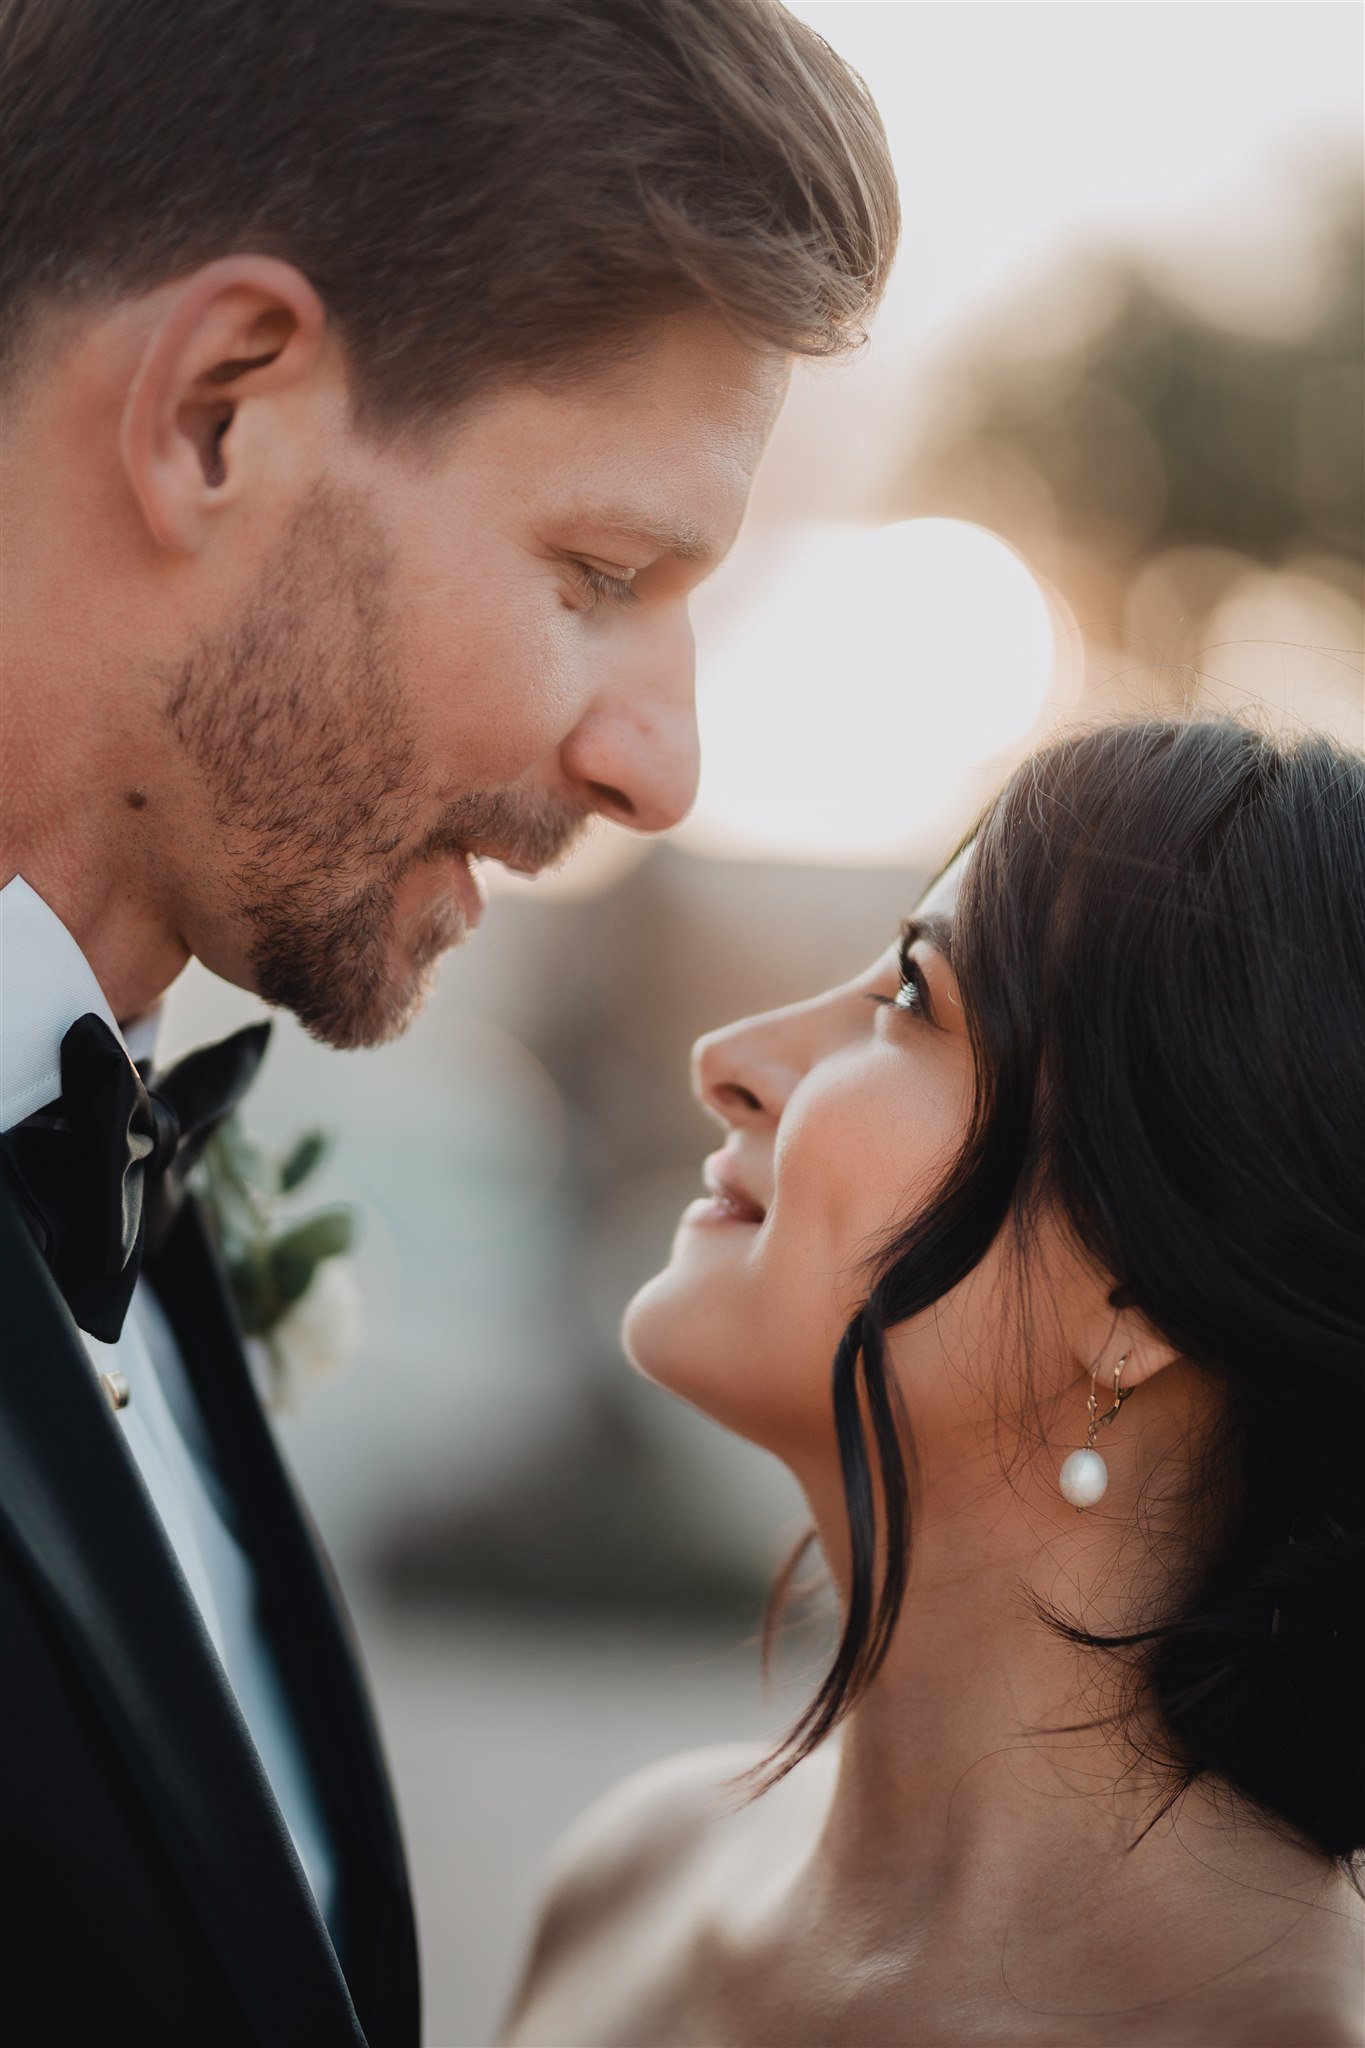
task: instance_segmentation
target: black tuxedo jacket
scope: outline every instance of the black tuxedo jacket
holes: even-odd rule
[[[0,1917],[0,2040],[17,2048],[415,2048],[419,2035],[415,1935],[401,1843],[372,1716],[336,1585],[282,1463],[252,1386],[224,1277],[197,1206],[188,1202],[148,1275],[177,1334],[262,1592],[262,1623],[274,1644],[314,1770],[338,1861],[339,1935],[334,1951],[221,1668],[75,1325],[25,1225],[6,1174],[0,1173],[0,1866],[6,1881]]]

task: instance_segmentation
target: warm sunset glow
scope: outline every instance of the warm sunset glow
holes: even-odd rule
[[[974,766],[1008,748],[1034,726],[1054,672],[1054,635],[1047,600],[1023,561],[995,535],[961,521],[926,518],[883,528],[813,528],[789,535],[774,575],[700,652],[699,701],[704,763],[698,808],[677,836],[690,850],[711,855],[860,864],[905,857],[935,832],[951,831]]]

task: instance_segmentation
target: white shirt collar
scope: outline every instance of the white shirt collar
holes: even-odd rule
[[[23,878],[17,876],[0,890],[0,1131],[7,1130],[60,1095],[60,1045],[67,1030],[77,1018],[92,1011],[115,1031],[133,1059],[154,1058],[161,1008],[159,1004],[121,1030],[83,952],[61,920]]]

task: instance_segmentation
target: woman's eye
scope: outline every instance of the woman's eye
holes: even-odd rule
[[[915,963],[908,954],[903,954],[898,961],[900,985],[894,997],[878,993],[869,994],[868,1000],[885,1007],[892,1007],[918,1015],[925,1015],[922,979]]]
[[[894,999],[894,1006],[918,1015],[924,1013],[922,981],[913,959],[903,954],[899,962],[900,987]]]
[[[580,589],[590,608],[600,603],[628,603],[636,600],[637,593],[633,586],[636,572],[632,569],[620,575],[614,576],[585,562],[576,559],[571,563],[580,584]]]
[[[911,948],[917,934],[914,926],[911,922],[904,927],[897,951],[897,964],[900,986],[893,1000],[895,1007],[917,1016],[929,1016],[922,974],[913,956]]]

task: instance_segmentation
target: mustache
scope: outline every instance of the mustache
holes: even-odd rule
[[[467,794],[451,807],[402,864],[403,869],[419,861],[445,855],[468,854],[493,858],[508,866],[538,870],[562,863],[583,841],[592,823],[593,812],[544,796],[528,797],[507,789]]]

